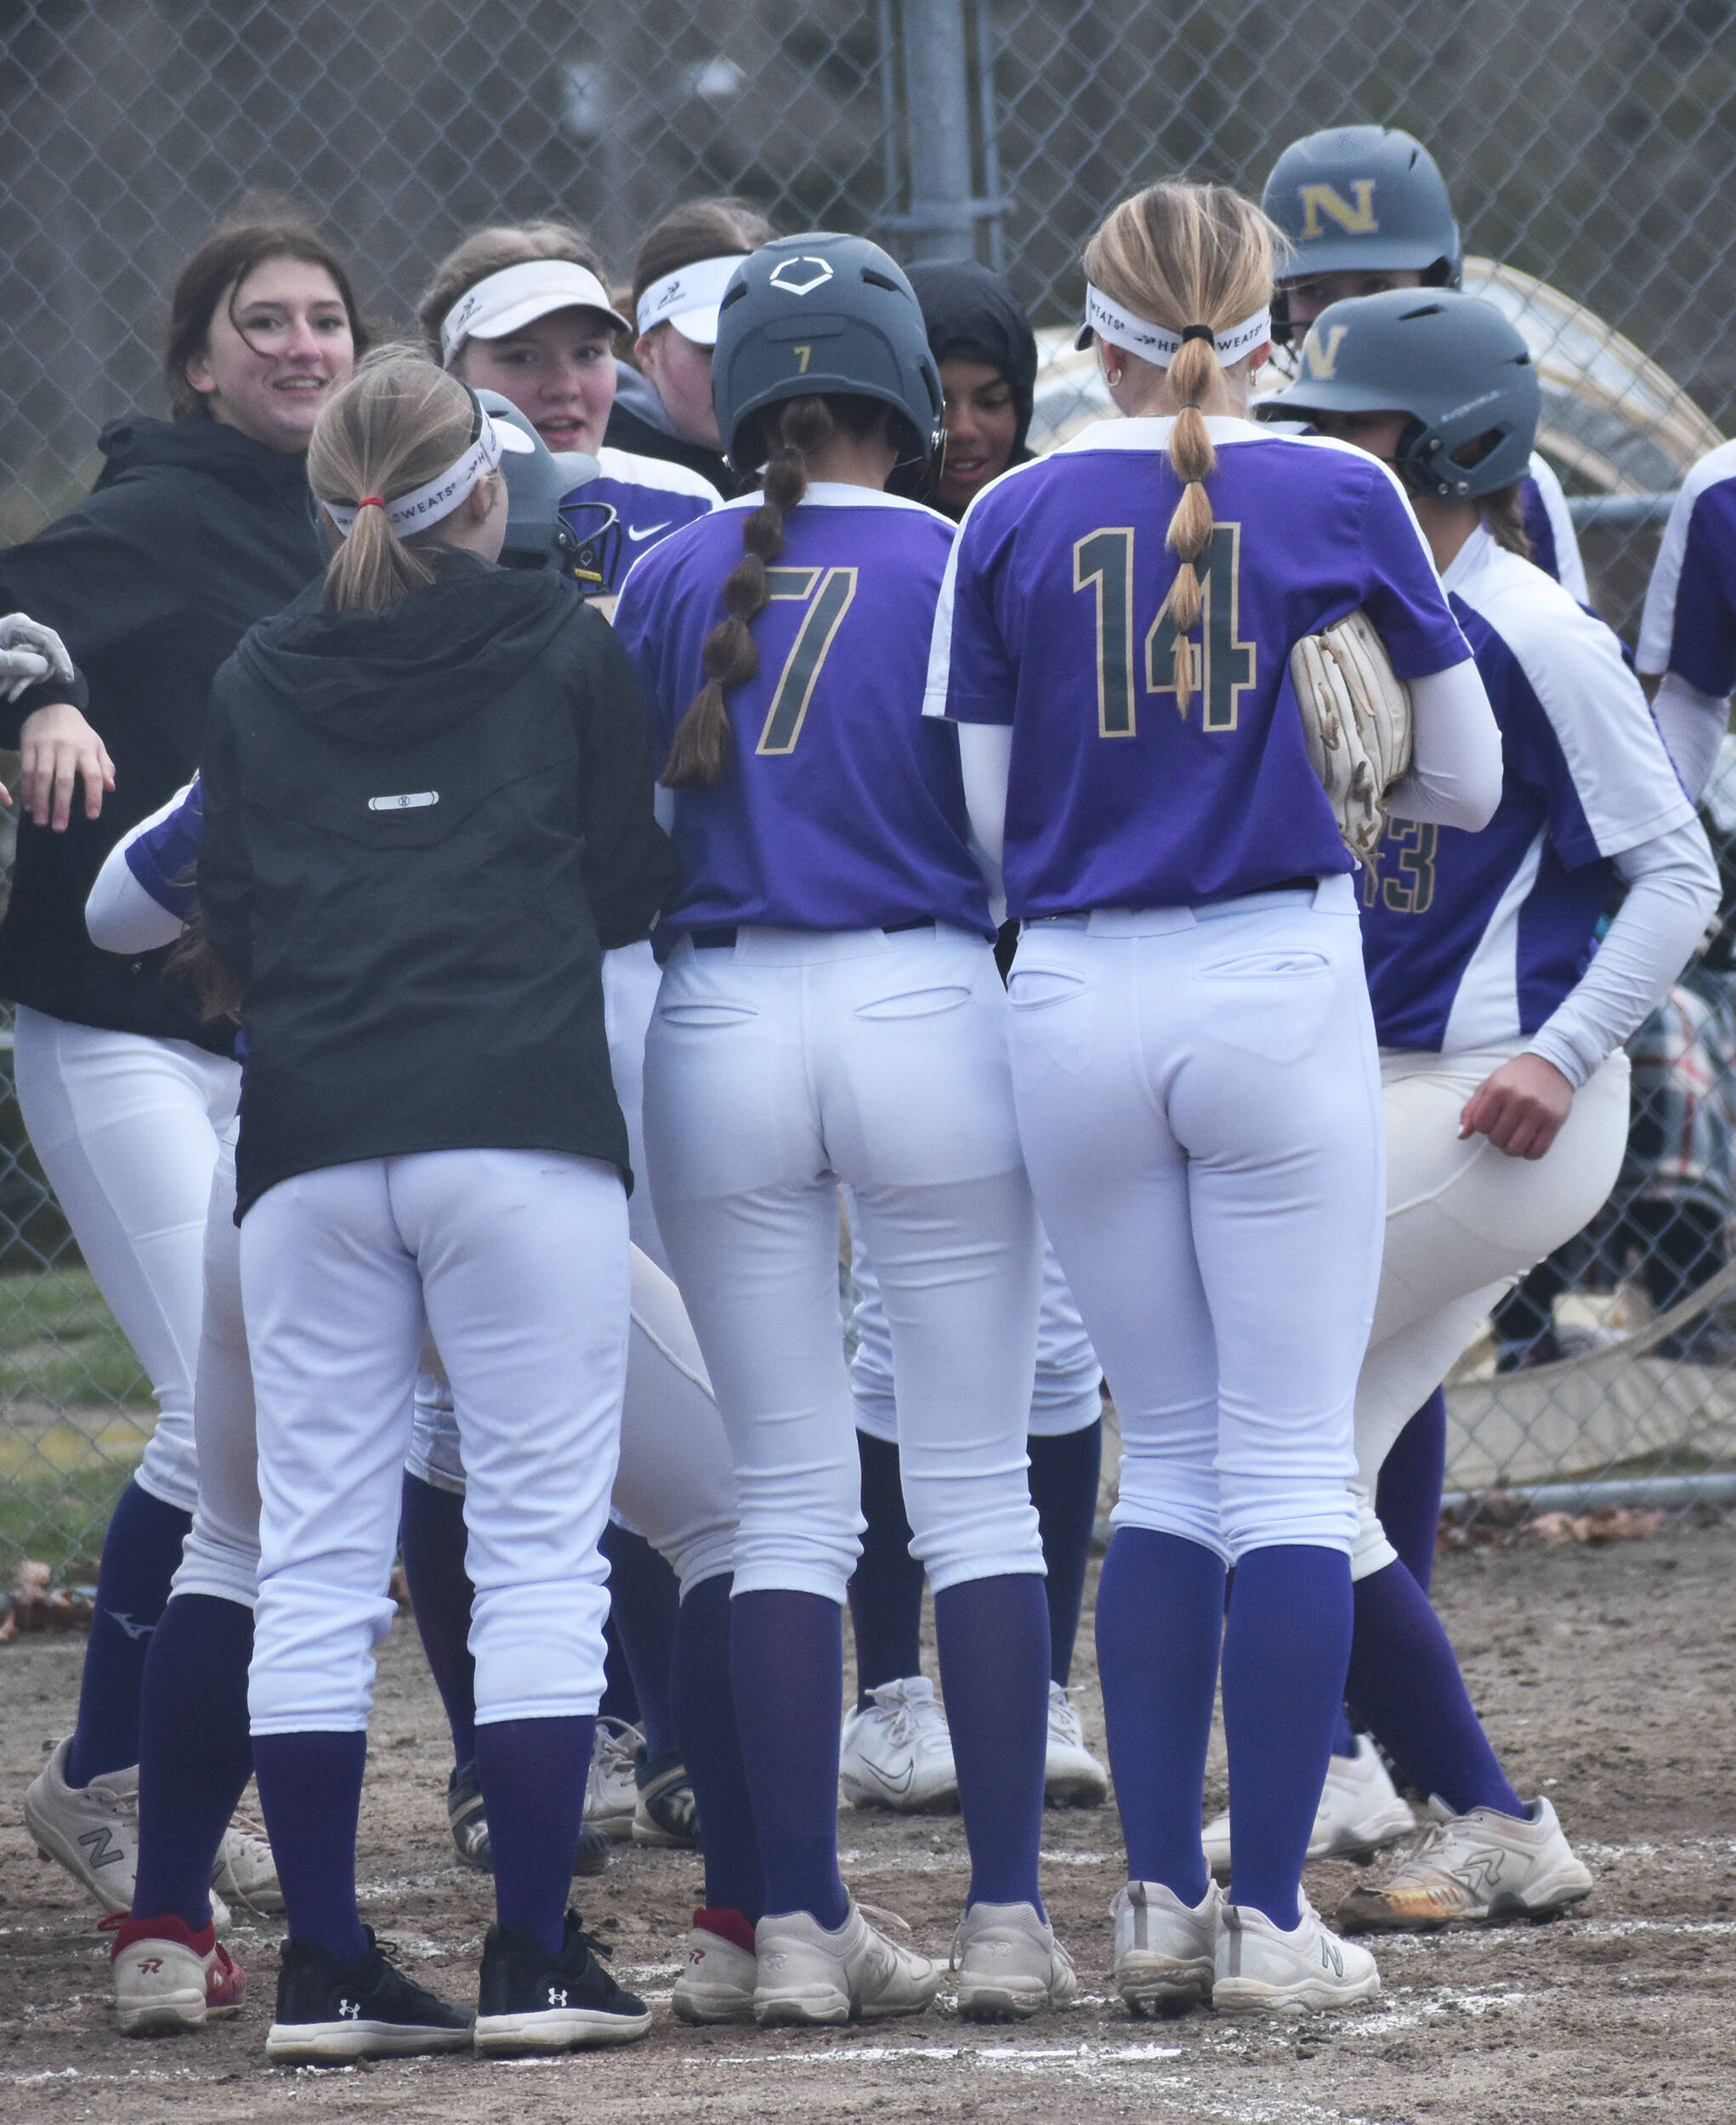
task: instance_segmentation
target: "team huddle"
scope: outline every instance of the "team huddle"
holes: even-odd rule
[[[77,1720],[29,1791],[28,1828],[103,1904],[122,2030],[165,2033],[241,2008],[247,1979],[220,1941],[226,1897],[286,1917],[269,2056],[291,2065],[460,2048],[508,2056],[632,2041],[652,2024],[567,1903],[616,1838],[701,1848],[705,1878],[672,2006],[689,2022],[814,2026],[922,2013],[949,1974],[855,1901],[839,1871],[838,1804],[961,1810],[971,1877],[950,1961],[959,2014],[1004,2021],[1069,2004],[1083,1952],[1134,2013],[1330,2009],[1379,1992],[1368,1934],[1552,1914],[1593,1887],[1547,1799],[1518,1795],[1484,1735],[1427,1592],[1446,1455],[1443,1381],[1505,1290],[1602,1208],[1627,1140],[1627,1040],[1674,983],[1717,909],[1719,878],[1696,813],[1736,683],[1736,445],[1695,470],[1666,535],[1640,640],[1654,705],[1591,607],[1561,490],[1535,447],[1541,394],[1524,339],[1461,281],[1460,237],[1440,172],[1408,134],[1352,127],[1294,143],[1254,203],[1226,186],[1154,183],[1112,210],[1086,245],[1084,330],[1118,414],[1030,454],[1035,338],[1008,284],[973,263],[899,266],[859,236],[778,234],[738,201],[696,201],[650,233],[623,297],[580,231],[557,221],[479,230],[434,271],[411,343],[372,347],[343,262],[314,228],[279,211],[224,224],[177,279],[166,368],[174,419],[115,423],[94,494],[0,564],[0,671],[26,814],[0,952],[24,1121],[95,1279],[149,1373],[162,1414],[106,1538]],[[496,1890],[474,2010],[415,1980],[361,1923],[355,1856],[374,1667],[398,1556],[451,1733],[451,1835]],[[1105,1799],[1111,1772],[1127,1861],[1103,1944],[1057,1939],[1039,1882],[1044,1804]],[[1069,1693],[1099,1480],[1105,1380],[1123,1453],[1095,1620],[1109,1771],[1089,1749]],[[1348,642],[1398,710],[1390,756],[1335,771],[1346,728],[1315,696]],[[1419,1826],[1391,1772],[1429,1802],[1427,1829],[1326,1924],[1303,1891],[1305,1862],[1410,1841]],[[1230,1809],[1202,1824],[1207,1743],[1221,1686]],[[933,1590],[940,1690],[920,1671],[923,1582]],[[842,1216],[858,1295],[848,1347],[838,1306]],[[269,1844],[232,1818],[254,1776]],[[843,1703],[845,1607],[860,1686]]]

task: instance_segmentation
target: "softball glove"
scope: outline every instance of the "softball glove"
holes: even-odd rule
[[[1410,768],[1412,749],[1412,708],[1409,688],[1397,676],[1384,645],[1366,613],[1359,609],[1318,633],[1302,637],[1291,654],[1290,673],[1301,711],[1309,759],[1333,807],[1346,844],[1364,864],[1371,864],[1385,826],[1385,800],[1387,791]]]

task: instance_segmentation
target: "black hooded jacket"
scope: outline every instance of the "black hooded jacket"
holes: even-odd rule
[[[529,1148],[587,1155],[628,1171],[626,1129],[612,1085],[604,1023],[600,951],[643,938],[678,876],[673,848],[654,821],[652,734],[633,666],[609,626],[554,574],[505,570],[453,552],[436,582],[377,614],[326,610],[316,588],[249,634],[215,679],[203,769],[205,830],[197,884],[208,938],[243,982],[247,1054],[237,1164],[238,1220],[265,1189],[297,1173],[351,1161],[451,1148]]]
[[[1003,277],[973,260],[916,262],[905,269],[922,309],[929,348],[937,364],[955,359],[982,363],[996,370],[1009,384],[1018,419],[1010,465],[1027,462],[1031,455],[1025,444],[1034,410],[1034,387],[1040,360],[1033,328],[1011,286]],[[950,513],[936,494],[932,474],[919,473],[894,479],[894,490],[911,492],[943,513]]]
[[[681,466],[701,474],[727,501],[757,490],[757,478],[737,475],[720,452],[678,434],[654,386],[640,371],[616,360],[617,389],[604,439],[607,445]]]
[[[41,686],[0,711],[0,745],[15,747],[25,716],[52,699],[71,697],[101,735],[115,762],[116,787],[94,822],[85,819],[80,790],[64,834],[20,821],[14,884],[0,936],[0,994],[65,1021],[231,1049],[232,1029],[200,1025],[187,993],[162,978],[164,952],[128,957],[99,950],[86,933],[83,905],[106,853],[128,829],[166,802],[197,765],[212,677],[252,624],[283,609],[323,567],[303,455],[275,452],[230,427],[200,418],[174,422],[141,417],[110,425],[99,438],[107,462],[93,494],[30,541],[0,555],[0,611],[22,610],[60,632],[88,691]]]

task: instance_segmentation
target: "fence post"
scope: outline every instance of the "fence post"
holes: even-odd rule
[[[903,21],[911,207],[909,219],[911,256],[919,260],[974,256],[971,144],[965,25],[962,0],[904,0]]]

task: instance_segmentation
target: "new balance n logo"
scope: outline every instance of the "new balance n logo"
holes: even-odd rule
[[[105,1826],[81,1833],[77,1841],[87,1852],[89,1864],[93,1869],[119,1862],[125,1858],[124,1850],[116,1843],[113,1832]]]

